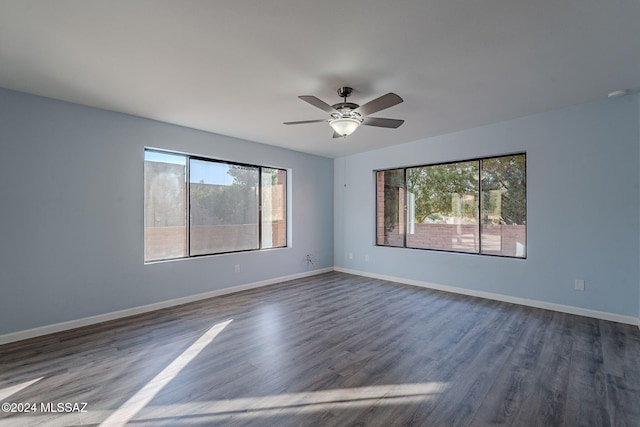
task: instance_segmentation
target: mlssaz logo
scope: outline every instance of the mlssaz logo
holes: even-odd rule
[[[86,410],[87,404],[86,402],[40,402],[40,412],[57,413],[84,413],[89,412]]]

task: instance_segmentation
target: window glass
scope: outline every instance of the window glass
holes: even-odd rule
[[[280,169],[266,168],[262,168],[261,176],[262,202],[262,213],[261,236],[262,248],[285,247],[287,243],[286,204],[286,171]]]
[[[190,159],[190,224],[189,241],[190,255],[210,254],[255,249],[259,249],[258,232],[258,189],[259,168],[195,159]]]
[[[405,203],[404,170],[401,169],[397,170],[377,171],[377,241],[379,245],[394,246],[404,246],[405,222],[405,211],[404,207]]]
[[[472,161],[411,168],[407,168],[408,214],[407,247],[430,249],[451,250],[463,252],[478,252],[478,246],[478,161]]]
[[[146,261],[184,257],[187,253],[186,242],[186,160],[185,156],[150,151],[146,151],[144,166],[144,228],[145,250],[144,257]]]
[[[518,257],[526,257],[526,180],[525,155],[515,155],[482,160],[482,240],[481,245],[482,253]]]

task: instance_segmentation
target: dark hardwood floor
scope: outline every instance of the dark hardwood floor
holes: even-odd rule
[[[0,403],[34,403],[29,413],[0,412],[0,426],[61,425],[208,426],[640,426],[640,332],[638,327],[424,289],[339,273],[328,273],[88,327],[0,346]]]

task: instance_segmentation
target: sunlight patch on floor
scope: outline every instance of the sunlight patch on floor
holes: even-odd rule
[[[232,417],[236,419],[266,417],[276,415],[297,415],[319,411],[352,409],[361,407],[412,404],[423,402],[435,397],[446,389],[446,383],[438,382],[379,385],[372,386],[337,389],[263,396],[247,397],[215,401],[198,401],[190,403],[147,407],[142,410],[136,420],[142,422],[149,422],[155,419],[186,417],[184,418]]]
[[[0,401],[4,401],[5,399],[39,381],[45,377],[41,377],[36,379],[28,381],[23,382],[15,385],[0,389]]]
[[[446,389],[446,383],[438,382],[395,384],[369,386],[263,396],[244,397],[214,401],[196,401],[188,403],[164,405],[140,405],[142,398],[129,405],[129,401],[120,407],[116,412],[109,416],[110,411],[90,409],[88,414],[29,414],[28,421],[21,425],[60,425],[95,424],[101,419],[106,419],[99,426],[117,427],[127,424],[141,426],[170,425],[215,424],[223,421],[257,419],[278,416],[302,416],[317,412],[328,411],[335,413],[366,407],[380,407],[396,405],[419,404],[434,398]],[[0,426],[13,426],[17,424],[4,424],[0,419]]]
[[[233,319],[217,324],[212,327],[206,332],[193,344],[182,353],[142,388],[122,405],[105,420],[99,425],[112,427],[123,426],[128,422],[141,410],[173,379],[178,375],[180,371],[198,355]]]

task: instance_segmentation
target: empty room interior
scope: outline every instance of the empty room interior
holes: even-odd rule
[[[640,1],[605,1],[439,0],[295,2],[291,1],[1,0],[0,13],[0,426],[640,426],[640,13]]]

